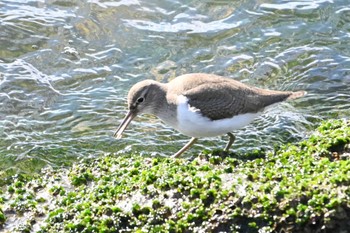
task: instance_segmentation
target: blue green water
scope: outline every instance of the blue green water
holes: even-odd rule
[[[233,149],[240,152],[257,148],[271,148],[276,144],[291,142],[307,137],[321,119],[347,117],[350,113],[350,8],[348,1],[224,1],[191,1],[124,0],[116,1],[23,1],[5,0],[0,2],[0,172],[30,172],[46,165],[60,166],[83,157],[92,157],[104,154],[137,151],[147,156],[163,155],[168,156],[180,149],[189,138],[166,126],[153,116],[138,117],[129,127],[120,141],[111,137],[126,112],[126,97],[128,90],[134,83],[146,79],[153,79],[164,82],[178,75],[193,72],[207,72],[230,77],[251,85],[278,90],[307,90],[309,95],[299,100],[281,104],[269,109],[252,124],[236,132],[237,139]],[[223,148],[226,138],[217,137],[200,140],[189,153],[196,153],[205,148]]]

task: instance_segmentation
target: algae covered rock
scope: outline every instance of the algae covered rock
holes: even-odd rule
[[[18,175],[0,193],[0,228],[12,232],[174,232],[346,232],[350,227],[350,161],[349,157],[350,129],[350,122],[345,120],[326,121],[308,139],[297,144],[288,144],[273,152],[255,151],[242,155],[226,154],[221,151],[207,152],[201,156],[191,159],[148,158],[137,155],[108,156],[85,160],[75,164],[69,169],[44,169],[41,174],[30,178]]]

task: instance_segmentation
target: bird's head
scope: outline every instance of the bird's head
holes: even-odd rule
[[[132,120],[139,114],[146,113],[151,114],[155,114],[156,109],[159,108],[159,102],[164,96],[164,91],[161,83],[157,82],[153,80],[145,80],[135,84],[130,90],[128,94],[128,112],[117,130],[113,136],[117,138],[121,138],[123,132],[127,127]]]

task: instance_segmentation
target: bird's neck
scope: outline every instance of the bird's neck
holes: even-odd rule
[[[168,86],[165,84],[161,83],[159,84],[159,88],[157,91],[157,95],[154,95],[155,100],[152,102],[156,103],[153,107],[153,114],[155,115],[167,124],[174,127],[176,123],[176,110],[177,110],[175,101],[173,100],[172,96],[169,95],[168,90]]]

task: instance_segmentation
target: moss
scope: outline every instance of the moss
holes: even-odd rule
[[[350,122],[342,120],[324,122],[308,139],[296,144],[283,145],[270,152],[259,150],[240,155],[223,152],[219,150],[203,152],[199,158],[191,159],[146,158],[136,155],[107,156],[79,162],[67,170],[63,169],[54,170],[48,169],[43,170],[41,177],[32,177],[14,176],[10,184],[0,192],[0,226],[5,226],[7,231],[31,232],[33,223],[41,226],[40,232],[115,232],[126,231],[131,232],[244,232],[272,231],[283,232],[309,232],[326,231],[341,232],[349,229],[350,203],[350,160],[349,155]],[[23,224],[17,227],[6,225],[6,221],[14,216],[18,217]]]
[[[6,217],[2,209],[0,207],[0,226],[4,224],[6,220]]]

